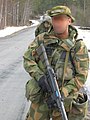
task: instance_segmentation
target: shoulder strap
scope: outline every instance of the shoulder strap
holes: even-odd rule
[[[61,92],[64,84],[65,75],[66,69],[68,62],[69,55],[69,51],[67,51],[66,54],[65,61],[63,74],[62,83]]]
[[[77,39],[76,42],[83,41],[83,39]]]
[[[72,54],[72,50],[70,50],[69,57],[72,65],[73,73],[74,77],[76,74],[76,68],[74,63]],[[74,50],[73,52],[75,52]]]

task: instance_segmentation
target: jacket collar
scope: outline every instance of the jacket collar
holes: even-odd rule
[[[77,35],[78,37],[78,33],[76,29],[76,28],[70,25],[69,28],[69,37],[67,39],[63,39],[57,38],[55,35],[55,33],[52,26],[51,28],[48,32],[44,34],[44,37],[45,41],[43,41],[47,44],[57,43],[67,51],[70,51],[72,47],[74,47],[76,41]],[[51,39],[51,40],[50,41],[50,39]]]

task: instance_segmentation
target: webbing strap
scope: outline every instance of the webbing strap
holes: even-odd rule
[[[67,51],[66,54],[65,61],[63,74],[62,79],[62,83],[61,92],[64,84],[65,75],[66,69],[68,62],[69,55],[69,51]]]

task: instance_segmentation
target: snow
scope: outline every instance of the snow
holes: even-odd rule
[[[90,35],[90,30],[82,30],[77,28],[79,27],[76,27],[78,31],[79,35],[78,34],[78,39],[82,39],[81,38],[83,39],[85,44],[86,44],[87,48],[90,49],[90,39],[89,41]]]
[[[22,26],[24,27],[6,27],[5,29],[1,30],[0,31],[0,37],[4,37],[12,34],[20,30],[27,28],[27,26]]]
[[[40,16],[40,21],[43,21],[43,16]]]
[[[34,20],[29,20],[32,21],[32,25],[30,26],[26,26],[14,27],[15,26],[9,27],[4,28],[6,29],[0,30],[0,37],[4,37],[12,34],[16,32],[29,27],[33,27],[38,25],[40,23],[38,21]]]

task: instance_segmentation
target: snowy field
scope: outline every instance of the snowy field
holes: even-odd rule
[[[8,27],[2,30],[0,30],[0,37],[4,37],[12,34],[16,32],[26,28],[29,27],[37,26],[39,23],[38,21],[34,20],[32,20],[32,23],[34,23],[30,26],[16,27]],[[84,30],[78,29],[80,27],[74,26],[77,28],[79,33],[78,39],[79,38],[83,38],[84,41],[88,49],[90,49],[90,39],[89,41],[90,37],[90,30]],[[90,93],[90,69],[89,70],[89,74],[86,82],[85,85],[87,89],[87,91],[89,91],[88,93]],[[89,55],[90,57],[90,52]],[[89,94],[89,96],[90,96],[90,95]]]

